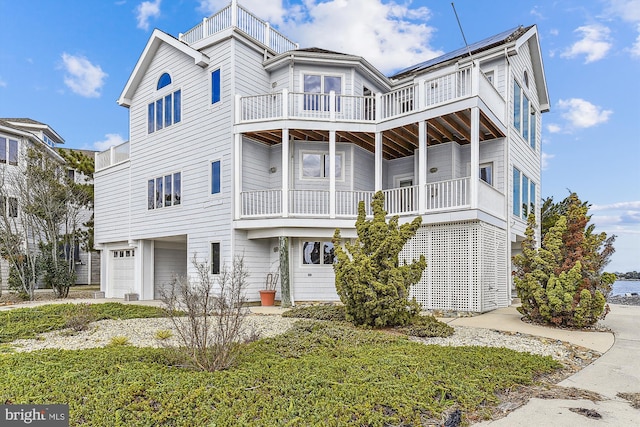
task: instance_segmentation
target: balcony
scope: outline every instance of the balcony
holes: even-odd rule
[[[282,92],[247,96],[238,96],[236,119],[236,124],[262,122],[280,119],[314,120],[335,122],[337,121],[375,124],[478,96],[499,121],[504,121],[505,101],[502,96],[485,77],[478,66],[463,68],[435,78],[420,80],[416,83],[387,93],[370,96],[344,95],[333,92],[326,94],[290,92],[285,88]]]
[[[102,152],[97,152],[95,155],[95,170],[96,172],[127,161],[129,160],[130,152],[130,144],[128,141],[119,145],[110,147],[109,149]]]
[[[280,188],[269,190],[247,191],[241,192],[241,219],[287,217],[331,218],[357,218],[359,201],[363,201],[368,215],[373,215],[370,206],[374,191],[335,191],[335,200],[333,204],[330,195],[330,191],[324,190],[289,190],[285,196]],[[383,190],[385,198],[385,209],[389,215],[416,215],[424,213],[435,213],[455,210],[470,209],[470,180],[468,177],[426,184],[424,189],[425,199],[424,208],[420,209],[420,186],[413,186]],[[491,203],[503,203],[503,201],[493,199]],[[286,212],[283,203],[283,199],[286,200]],[[502,198],[502,193],[495,191]]]

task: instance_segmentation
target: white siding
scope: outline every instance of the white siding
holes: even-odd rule
[[[355,145],[353,148],[354,161],[353,180],[353,190],[360,191],[373,191],[375,187],[375,163],[374,154]]]
[[[166,289],[173,282],[174,278],[182,277],[186,277],[188,263],[186,246],[179,244],[175,244],[156,242],[154,246],[154,299],[160,299],[162,289]]]

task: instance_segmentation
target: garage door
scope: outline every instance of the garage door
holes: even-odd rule
[[[111,261],[110,288],[112,289],[111,296],[115,298],[123,298],[125,293],[133,292],[135,280],[134,271],[135,273],[135,250],[131,249],[127,249],[125,250],[117,250],[111,251]]]

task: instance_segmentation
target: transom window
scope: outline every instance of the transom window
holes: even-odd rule
[[[172,82],[170,75],[167,73],[163,73],[158,80],[157,86],[157,90],[159,90],[171,84]]]
[[[526,220],[530,212],[531,213],[535,213],[536,190],[536,184],[519,170],[514,167],[513,170],[513,215]]]
[[[330,174],[330,160],[328,152],[302,152],[302,177],[311,179],[314,178],[329,178]],[[335,176],[338,180],[343,178],[343,154],[341,151],[340,153],[336,153],[335,160],[336,165]]]
[[[4,137],[0,137],[0,163],[7,163],[10,165],[18,165],[18,141],[16,140]]]
[[[302,259],[304,265],[328,265],[333,264],[335,260],[334,247],[333,242],[310,241],[312,242],[303,242],[302,247]]]
[[[342,77],[333,75],[307,74],[303,74],[303,81],[304,103],[304,110],[330,111],[329,99],[329,94],[332,90],[336,95],[336,102],[335,111],[340,111],[340,98],[338,95],[342,94]]]
[[[148,210],[179,205],[181,204],[181,173],[179,172],[174,173],[148,180],[148,191],[147,200]]]

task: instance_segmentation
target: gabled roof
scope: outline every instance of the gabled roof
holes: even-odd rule
[[[23,126],[13,124],[16,123],[28,123],[33,125],[37,124],[46,126],[50,129],[48,126],[30,119],[0,119],[0,131],[4,129],[8,133],[21,136],[30,139],[33,143],[38,144],[50,155],[58,161],[65,164],[65,160],[52,148],[41,139]]]
[[[118,100],[118,104],[127,107],[131,106],[131,100],[137,88],[153,58],[157,50],[162,43],[165,43],[193,58],[195,65],[205,68],[209,63],[210,58],[197,50],[180,41],[174,37],[155,28],[146,46],[126,84],[124,89]]]
[[[531,28],[531,26],[526,28],[520,26],[505,31],[464,47],[444,54],[440,56],[406,68],[389,77],[392,79],[400,79],[412,74],[418,73],[436,65],[447,62],[451,60],[466,56],[471,52],[472,54],[481,52],[502,44],[508,43],[514,40]]]
[[[58,144],[64,144],[65,141],[53,128],[48,125],[29,118],[2,118],[1,120],[7,125],[13,128],[22,130],[31,131],[37,130],[42,131],[53,141]]]

